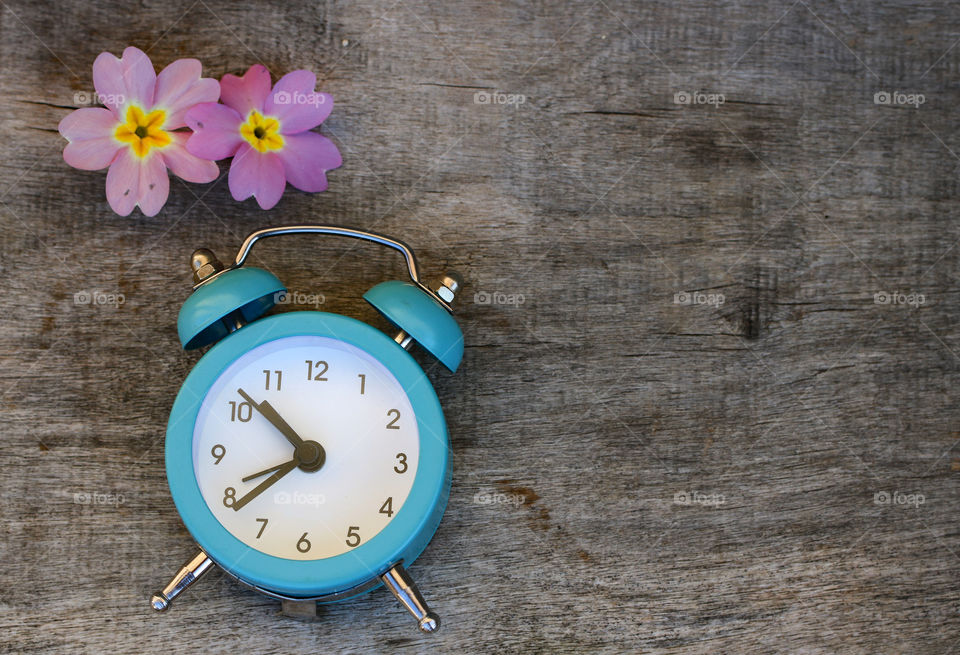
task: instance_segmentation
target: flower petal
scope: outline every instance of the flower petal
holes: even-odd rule
[[[172,101],[179,97],[195,82],[200,79],[202,71],[202,65],[198,60],[190,58],[176,60],[164,68],[157,77],[154,99],[154,107],[169,108]]]
[[[237,111],[242,117],[246,117],[252,110],[263,112],[264,103],[270,92],[270,73],[263,65],[257,64],[252,66],[241,78],[230,74],[224,75],[220,82],[222,102]]]
[[[125,145],[118,142],[112,136],[100,138],[86,139],[68,143],[63,152],[64,161],[72,167],[83,170],[100,170],[110,165],[117,153]]]
[[[123,77],[122,65],[120,59],[108,52],[102,52],[96,59],[93,65],[93,83],[98,96],[97,100],[114,112],[118,119],[123,119],[122,108],[127,99],[127,92]]]
[[[93,73],[94,85],[98,95],[98,100],[114,112],[122,120],[124,107],[128,104],[135,104],[143,108],[149,108],[153,103],[156,75],[149,57],[142,51],[134,47],[127,47],[120,59],[108,52],[101,53],[94,62]]]
[[[164,159],[157,150],[155,150],[140,160],[139,183],[139,192],[138,203],[143,214],[148,217],[156,215],[166,202],[169,192],[169,180]]]
[[[285,136],[285,147],[277,153],[283,163],[286,180],[295,187],[306,192],[318,192],[327,189],[326,171],[339,167],[342,163],[341,155],[331,140],[315,132],[304,132],[299,134]]]
[[[153,104],[156,75],[151,60],[144,52],[134,47],[128,47],[124,51],[121,61],[124,81],[128,96],[126,101],[135,103],[145,108],[150,108]]]
[[[155,150],[143,158],[136,157],[130,148],[124,148],[119,153],[108,171],[106,182],[107,199],[112,209],[121,216],[127,216],[139,204],[144,216],[155,216],[166,202],[169,190],[169,181],[163,159]]]
[[[136,205],[139,195],[140,161],[132,152],[129,147],[121,150],[109,168],[106,179],[106,193],[108,201],[113,211],[122,216],[128,216]]]
[[[214,102],[219,98],[220,90],[219,84],[214,78],[201,78],[202,66],[197,59],[180,59],[172,63],[162,70],[157,79],[153,107],[162,109],[167,113],[163,128],[170,130],[185,126],[184,115],[188,109],[199,103]]]
[[[278,81],[264,104],[264,113],[276,117],[281,121],[281,134],[295,134],[315,127],[328,117],[333,107],[333,98],[328,94],[315,92],[316,75],[308,70],[298,70],[287,74]]]
[[[89,107],[75,110],[62,119],[58,126],[58,131],[69,141],[99,138],[112,135],[118,124],[116,117],[110,110],[99,107]]]
[[[235,200],[241,201],[253,195],[262,209],[269,209],[276,205],[283,193],[285,185],[284,167],[278,156],[272,152],[260,153],[244,142],[234,157],[229,171],[228,182],[231,193]]]
[[[240,115],[233,109],[225,105],[214,103],[202,103],[191,108],[185,115],[185,122],[193,131],[186,145],[190,153],[203,159],[217,160],[232,156],[243,141],[239,129],[243,121]]]
[[[167,166],[173,174],[189,182],[202,183],[210,182],[216,179],[220,172],[218,166],[212,161],[195,156],[186,149],[185,145],[190,135],[180,132],[170,133],[174,140],[160,151]]]

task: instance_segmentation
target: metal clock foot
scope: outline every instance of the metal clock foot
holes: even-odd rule
[[[167,609],[172,601],[196,581],[215,564],[202,550],[183,566],[162,591],[151,598],[151,605],[155,611],[163,611]]]
[[[402,565],[398,563],[380,577],[384,584],[417,620],[419,629],[425,633],[432,633],[438,630],[440,625],[440,620],[438,616],[431,612],[416,585]]]
[[[312,619],[316,618],[318,613],[316,600],[304,600],[282,599],[281,603],[281,612],[284,616],[301,619]]]

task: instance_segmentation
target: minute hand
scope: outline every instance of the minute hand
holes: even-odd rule
[[[277,412],[266,400],[259,403],[255,402],[242,388],[237,391],[243,398],[255,408],[273,425],[284,435],[291,444],[298,448],[304,443],[302,439],[296,432]]]

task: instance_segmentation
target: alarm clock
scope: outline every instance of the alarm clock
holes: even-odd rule
[[[231,265],[225,267],[209,249],[196,249],[191,258],[195,287],[178,315],[178,335],[184,349],[212,346],[189,373],[174,402],[166,431],[165,460],[170,493],[184,524],[200,549],[150,601],[154,610],[165,611],[173,600],[215,565],[245,587],[281,600],[284,614],[301,617],[316,616],[318,603],[341,601],[385,585],[413,616],[422,632],[437,631],[440,619],[430,610],[406,569],[422,553],[441,521],[451,486],[450,442],[440,404],[428,377],[407,350],[416,343],[454,372],[463,357],[463,336],[450,307],[463,281],[451,272],[432,288],[423,284],[414,252],[402,241],[371,232],[330,225],[298,225],[263,229],[248,235]],[[317,311],[296,311],[263,316],[287,292],[280,280],[267,270],[244,265],[255,243],[268,237],[306,234],[338,236],[379,243],[403,254],[409,279],[380,282],[362,296],[399,331],[393,336],[349,316]]]

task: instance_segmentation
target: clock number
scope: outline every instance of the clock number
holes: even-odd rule
[[[261,537],[268,523],[268,518],[256,518],[255,520],[258,522],[263,522],[256,536],[257,540]]]
[[[305,532],[298,541],[296,545],[297,550],[302,553],[305,553],[309,551],[311,547],[310,541],[306,539],[308,533]]]
[[[247,422],[251,420],[253,410],[250,403],[243,401],[238,403],[235,401],[229,401],[231,408],[231,422],[238,420],[242,422]]]
[[[324,376],[329,367],[327,362],[320,360],[322,361],[305,360],[307,367],[307,379],[315,381],[328,381]]]
[[[236,501],[236,490],[232,487],[227,487],[224,492],[223,505],[228,508],[233,507]]]
[[[400,417],[400,412],[396,409],[390,409],[387,413],[388,416],[393,416],[392,420],[386,424],[386,429],[395,429],[399,430],[400,426],[396,424]]]
[[[360,379],[360,394],[364,396],[365,388],[365,378],[366,378],[365,374],[357,374]]]
[[[282,376],[282,371],[278,370],[275,370],[271,372],[275,374],[276,380],[276,389],[277,391],[281,390]],[[261,371],[265,374],[265,390],[270,390],[271,371],[269,369]]]
[[[397,466],[394,467],[394,471],[399,474],[403,474],[408,470],[407,459],[406,454],[401,452],[396,455],[396,457],[399,461]]]
[[[392,497],[388,497],[379,510],[379,513],[388,515],[387,516],[391,518],[393,514],[392,505]]]
[[[351,547],[355,547],[360,544],[361,538],[357,531],[359,530],[359,526],[350,526],[347,533],[347,538],[345,541],[346,545]]]
[[[211,450],[212,455],[216,460],[215,465],[220,463],[225,454],[225,447],[220,444],[215,444]]]

